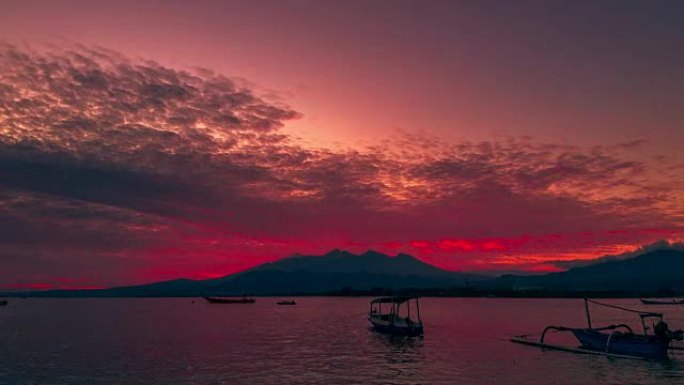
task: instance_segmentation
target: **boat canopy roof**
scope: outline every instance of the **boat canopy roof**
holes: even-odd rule
[[[403,303],[413,299],[417,299],[420,297],[414,296],[398,296],[396,297],[383,297],[375,299],[371,302],[371,304],[380,303]]]

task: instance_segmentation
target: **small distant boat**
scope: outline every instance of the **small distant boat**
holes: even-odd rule
[[[523,336],[511,338],[511,342],[539,347],[543,348],[570,352],[628,358],[647,358],[652,359],[667,358],[669,349],[681,349],[671,345],[671,341],[681,341],[684,337],[684,330],[670,330],[661,313],[647,312],[626,308],[585,299],[585,308],[588,328],[578,328],[559,326],[549,326],[544,329],[538,342]],[[625,324],[610,325],[601,327],[593,327],[589,310],[589,303],[638,314],[643,328],[643,334],[636,334],[629,325]],[[544,339],[548,330],[559,331],[570,331],[582,346],[578,348],[545,343]],[[652,323],[652,329],[647,325]]]
[[[279,301],[275,303],[278,305],[296,305],[296,301],[295,300],[291,300],[289,301]]]
[[[6,306],[8,305],[8,301],[6,300],[0,300],[0,306]]]
[[[673,299],[669,301],[665,300],[654,300],[640,299],[641,303],[645,305],[684,305],[684,300],[677,300]]]
[[[423,324],[420,315],[418,297],[406,297],[385,297],[374,299],[370,304],[370,309],[368,319],[373,326],[375,330],[388,334],[414,336],[423,334]],[[413,315],[411,311],[412,303],[414,308]]]
[[[257,301],[253,298],[245,296],[240,298],[230,297],[216,297],[204,296],[203,298],[208,302],[214,304],[252,304]]]

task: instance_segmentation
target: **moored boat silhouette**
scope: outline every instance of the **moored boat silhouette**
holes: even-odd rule
[[[672,341],[681,341],[684,337],[684,330],[670,330],[661,313],[639,311],[584,298],[587,321],[587,328],[556,326],[547,326],[542,333],[538,342],[524,336],[514,337],[510,341],[516,343],[569,352],[611,356],[617,357],[658,359],[667,358],[669,349],[681,349],[671,345]],[[598,327],[593,327],[589,307],[589,303],[637,314],[640,319],[644,332],[640,334],[635,333],[629,325],[623,323]],[[546,333],[550,331],[571,332],[580,344],[580,348],[550,344],[545,342]]]
[[[656,300],[640,299],[641,303],[645,305],[684,305],[684,300],[679,300],[673,299],[669,301],[665,300]]]
[[[296,305],[296,301],[295,300],[291,300],[289,301],[279,301],[275,303],[278,305]]]
[[[368,318],[375,330],[388,334],[413,336],[423,334],[423,324],[420,315],[420,311],[418,297],[385,297],[374,299],[371,303]],[[411,314],[411,304],[414,304],[415,310]]]
[[[257,301],[253,298],[245,296],[236,298],[237,297],[232,297],[210,296],[202,296],[206,301],[213,304],[252,304]]]

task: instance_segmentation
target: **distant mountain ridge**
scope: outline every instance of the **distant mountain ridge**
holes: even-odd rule
[[[366,291],[378,288],[396,290],[409,289],[438,291],[442,289],[469,288],[480,294],[490,291],[528,291],[571,292],[593,291],[639,293],[670,291],[684,293],[684,250],[674,249],[658,249],[627,259],[608,259],[603,262],[581,267],[575,267],[563,272],[535,276],[507,275],[496,278],[488,278],[472,274],[446,271],[421,261],[407,254],[389,256],[372,250],[358,255],[343,250],[334,250],[322,256],[295,256],[264,264],[239,273],[219,278],[203,280],[180,279],[142,285],[90,290],[56,290],[27,293],[32,296],[52,296],[114,297],[232,295],[241,295],[247,293],[257,295],[293,295],[322,294],[347,290]]]
[[[241,295],[247,293],[257,295],[302,294],[324,293],[346,289],[364,290],[375,288],[388,288],[393,289],[465,286],[471,282],[487,279],[477,275],[446,271],[421,261],[407,254],[399,254],[395,257],[370,250],[359,255],[336,249],[322,256],[295,256],[264,264],[242,272],[219,278],[203,280],[180,279],[141,285],[92,290],[61,290],[32,293],[41,296],[190,296],[213,295]]]
[[[342,250],[336,249],[321,256],[295,256],[268,263],[255,267],[250,271],[271,271],[292,272],[304,270],[321,273],[360,273],[383,274],[402,276],[419,275],[417,276],[453,277],[455,273],[441,269],[421,261],[407,254],[401,253],[393,257],[385,254],[370,250],[358,255]]]
[[[536,276],[524,276],[508,275],[497,278],[489,283],[495,287],[521,289],[540,289],[555,290],[559,289],[572,290],[641,291],[673,290],[680,291],[684,290],[684,251],[675,249],[661,249],[647,252],[641,255],[626,259],[607,260],[603,262],[587,266],[571,268],[567,271]]]

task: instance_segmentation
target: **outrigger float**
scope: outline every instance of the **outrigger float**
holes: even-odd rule
[[[668,358],[668,350],[683,350],[684,348],[672,346],[672,342],[684,340],[684,330],[671,331],[660,313],[640,311],[603,303],[584,298],[588,328],[575,328],[560,326],[549,326],[545,328],[538,341],[532,340],[524,336],[518,336],[510,339],[511,342],[554,350],[576,353],[608,356],[613,357],[637,359],[659,359]],[[589,303],[638,314],[643,328],[643,334],[636,334],[628,324],[619,324],[600,327],[593,327],[589,310]],[[579,348],[545,343],[545,335],[550,331],[571,332],[580,344]],[[646,324],[652,320],[652,328]]]

